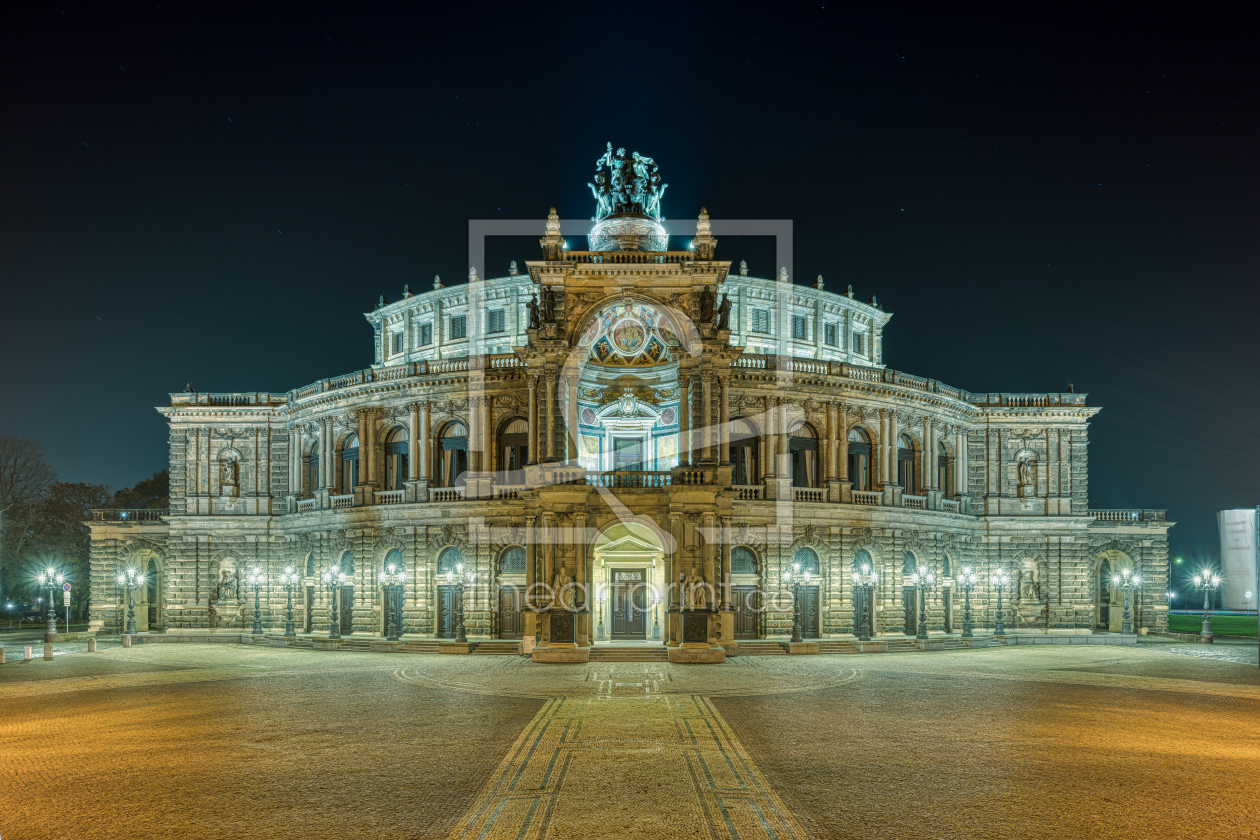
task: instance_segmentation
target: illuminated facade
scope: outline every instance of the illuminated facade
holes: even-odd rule
[[[244,572],[258,565],[270,580],[260,596],[266,628],[284,625],[285,595],[275,579],[289,565],[305,576],[294,605],[298,629],[316,640],[334,624],[349,641],[384,636],[390,611],[401,619],[404,646],[455,635],[456,591],[445,575],[460,565],[477,575],[465,591],[465,625],[471,638],[538,639],[537,659],[584,660],[592,643],[660,638],[678,661],[713,661],[756,639],[787,637],[793,613],[782,573],[798,562],[813,575],[800,594],[803,636],[844,642],[862,622],[851,572],[868,563],[880,576],[864,617],[877,637],[916,633],[922,612],[932,635],[962,630],[962,599],[954,579],[964,565],[982,573],[970,599],[977,628],[993,625],[997,596],[986,580],[999,567],[1013,579],[1003,598],[1008,631],[1066,635],[1119,625],[1118,595],[1105,583],[1112,572],[1132,566],[1148,584],[1134,604],[1135,626],[1166,627],[1167,522],[1162,510],[1094,511],[1088,508],[1088,423],[1098,410],[1077,393],[974,393],[882,366],[883,330],[891,316],[876,303],[790,282],[785,272],[766,280],[714,257],[717,240],[703,211],[687,250],[668,251],[659,219],[662,184],[652,159],[608,150],[609,176],[597,177],[591,251],[568,251],[554,209],[543,227],[542,258],[492,280],[471,272],[466,283],[403,297],[365,314],[375,333],[372,367],[281,393],[176,393],[161,411],[170,423],[171,509],[165,513],[98,511],[92,524],[93,618],[99,627],[120,628],[122,596],[110,582],[124,565],[144,565],[155,579],[136,618],[143,628],[201,632],[248,627],[254,605]],[[408,571],[401,597],[386,597],[377,576],[390,563]],[[334,564],[347,575],[335,616],[320,574]],[[908,574],[926,565],[939,580],[920,604]]]

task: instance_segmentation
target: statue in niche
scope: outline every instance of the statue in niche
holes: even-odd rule
[[[549,286],[543,286],[541,293],[541,322],[552,324],[556,323],[556,303],[554,290]]]
[[[729,325],[730,315],[732,307],[728,294],[724,294],[722,301],[718,309],[718,314],[717,329],[722,330],[729,330]]]
[[[1028,486],[1032,484],[1032,477],[1031,458],[1025,457],[1019,460],[1018,465],[1018,471],[1019,485]]]
[[[573,597],[574,581],[568,573],[566,567],[561,565],[553,579],[553,590],[555,607],[559,609],[573,609]]]
[[[540,313],[539,309],[538,298],[534,295],[526,305],[528,311],[529,325],[528,329],[538,329],[540,325]]]
[[[707,602],[707,594],[705,580],[698,574],[697,569],[693,566],[684,580],[683,587],[683,602],[686,610],[705,609]]]
[[[700,315],[700,320],[702,324],[707,325],[711,324],[714,318],[715,302],[715,293],[711,287],[705,287],[701,292],[699,297]]]
[[[238,591],[238,580],[235,570],[230,571],[224,570],[221,574],[216,601],[220,602],[236,600]]]
[[[237,486],[239,473],[238,466],[235,460],[229,458],[221,461],[221,485],[228,487],[233,487]]]

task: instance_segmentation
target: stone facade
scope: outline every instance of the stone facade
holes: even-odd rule
[[[965,565],[981,574],[969,600],[977,628],[994,624],[997,594],[987,580],[1000,567],[1012,576],[1003,603],[1008,629],[1023,632],[1085,632],[1118,624],[1118,594],[1104,583],[1110,572],[1133,567],[1145,580],[1134,604],[1134,625],[1166,628],[1167,521],[1162,510],[1096,511],[1088,508],[1088,424],[1098,410],[1079,393],[974,393],[882,366],[883,329],[892,314],[843,294],[755,277],[714,257],[715,240],[702,213],[692,250],[679,252],[582,252],[565,250],[553,215],[542,242],[544,258],[511,275],[414,294],[365,314],[376,333],[372,367],[283,393],[176,393],[160,411],[169,420],[170,511],[96,511],[92,523],[92,617],[98,628],[121,629],[126,595],[112,582],[125,565],[149,569],[141,629],[248,628],[254,600],[244,576],[256,567],[267,575],[258,597],[265,628],[283,627],[288,595],[276,580],[290,566],[304,577],[292,595],[298,632],[327,632],[334,618],[344,635],[380,636],[386,631],[386,599],[377,577],[390,562],[407,571],[400,611],[404,636],[451,636],[455,593],[446,580],[458,563],[474,576],[465,589],[465,627],[472,637],[536,636],[545,647],[587,646],[600,637],[661,637],[667,645],[734,646],[740,639],[786,637],[793,615],[784,576],[797,561],[813,572],[803,611],[806,635],[843,636],[855,631],[854,564],[869,563],[880,574],[872,617],[876,634],[912,633],[918,610],[906,606],[910,571],[929,566],[938,578],[924,608],[931,632],[961,630],[964,601],[955,577]],[[684,627],[689,594],[672,585],[689,575],[706,586],[701,630]],[[321,577],[334,564],[347,576],[337,617]],[[550,587],[571,580],[576,588],[566,597]]]

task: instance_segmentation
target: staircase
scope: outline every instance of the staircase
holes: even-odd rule
[[[668,650],[663,646],[659,647],[639,646],[627,646],[621,647],[601,645],[589,648],[589,662],[668,662]]]
[[[400,652],[430,654],[435,654],[439,653],[439,640],[435,639],[423,639],[419,640],[412,640],[402,643],[399,649]]]
[[[471,655],[521,655],[522,640],[505,639],[482,641],[471,651]]]
[[[891,653],[896,652],[901,652],[916,651],[920,650],[916,639],[910,638],[904,639],[887,639],[887,652]]]
[[[770,640],[739,640],[738,645],[738,655],[754,656],[787,655],[787,651],[781,642]]]
[[[819,642],[819,654],[855,654],[860,652],[857,646],[856,642],[838,639],[821,639]]]

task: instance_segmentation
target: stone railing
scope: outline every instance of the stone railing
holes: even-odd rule
[[[462,501],[465,499],[466,487],[454,487],[450,488],[429,488],[429,502],[451,502]]]
[[[761,485],[733,485],[731,489],[736,493],[736,499],[743,501],[746,500],[762,500],[765,488]]]
[[[787,372],[825,375],[864,382],[889,383],[930,393],[934,393],[979,405],[998,404],[1084,405],[1084,395],[974,395],[964,390],[943,384],[935,380],[909,374],[891,369],[858,365],[837,361],[775,356],[745,353],[731,362],[731,368],[754,370],[778,370]],[[1006,403],[989,401],[990,397],[1004,397],[1015,401]],[[1038,398],[1044,402],[1019,403],[1020,399],[1034,400]]]
[[[313,383],[283,394],[171,394],[172,405],[196,404],[217,405],[278,405],[307,398],[322,393],[375,382],[386,382],[438,374],[466,373],[471,369],[505,369],[524,368],[525,364],[513,353],[413,362],[379,368],[371,368]]]
[[[310,499],[306,499],[298,500],[296,504],[296,510],[298,513],[311,512],[319,509],[319,500],[314,498]]]
[[[519,499],[520,493],[529,489],[528,485],[506,485],[492,487],[493,499],[498,500],[515,500]]]
[[[267,392],[249,392],[247,393],[176,393],[170,394],[172,405],[239,406],[268,406],[284,404],[287,398],[287,394],[274,394]]]
[[[781,368],[793,372],[819,374],[825,375],[829,373],[829,363],[826,361],[822,361],[792,358],[785,361]]]
[[[666,471],[606,471],[604,472],[587,472],[586,477],[586,483],[591,486],[610,488],[651,488],[664,487],[671,484],[671,474]]]
[[[706,485],[712,483],[712,476],[702,469],[684,468],[674,470],[675,472],[673,483],[683,485]]]
[[[695,253],[688,251],[647,253],[649,252],[614,252],[564,251],[565,261],[586,264],[683,264],[695,261]]]
[[[119,521],[123,522],[140,521],[159,521],[169,513],[169,509],[100,509],[91,511],[92,521]]]
[[[942,512],[959,513],[961,512],[961,502],[956,500],[942,500],[940,504],[940,508]]]
[[[1090,509],[1087,513],[1097,521],[1108,522],[1147,522],[1154,521],[1161,522],[1166,521],[1166,509]]]
[[[375,503],[379,505],[394,504],[404,503],[405,491],[401,490],[394,490],[392,491],[375,491],[374,494]]]
[[[923,510],[927,509],[927,496],[902,495],[903,506],[908,509]]]
[[[985,394],[973,393],[966,393],[963,398],[975,405],[986,406],[1043,407],[1062,405],[1073,406],[1086,406],[1086,393],[989,393]]]
[[[879,491],[858,491],[854,490],[852,495],[854,504],[875,506],[882,505],[883,493]]]
[[[335,495],[329,497],[330,507],[335,510],[352,508],[354,505],[354,494],[347,494],[345,495]]]
[[[737,368],[764,370],[767,366],[766,357],[755,355],[742,355],[733,360],[731,366]]]
[[[794,500],[798,502],[822,503],[825,499],[824,491],[817,489],[794,489]]]

